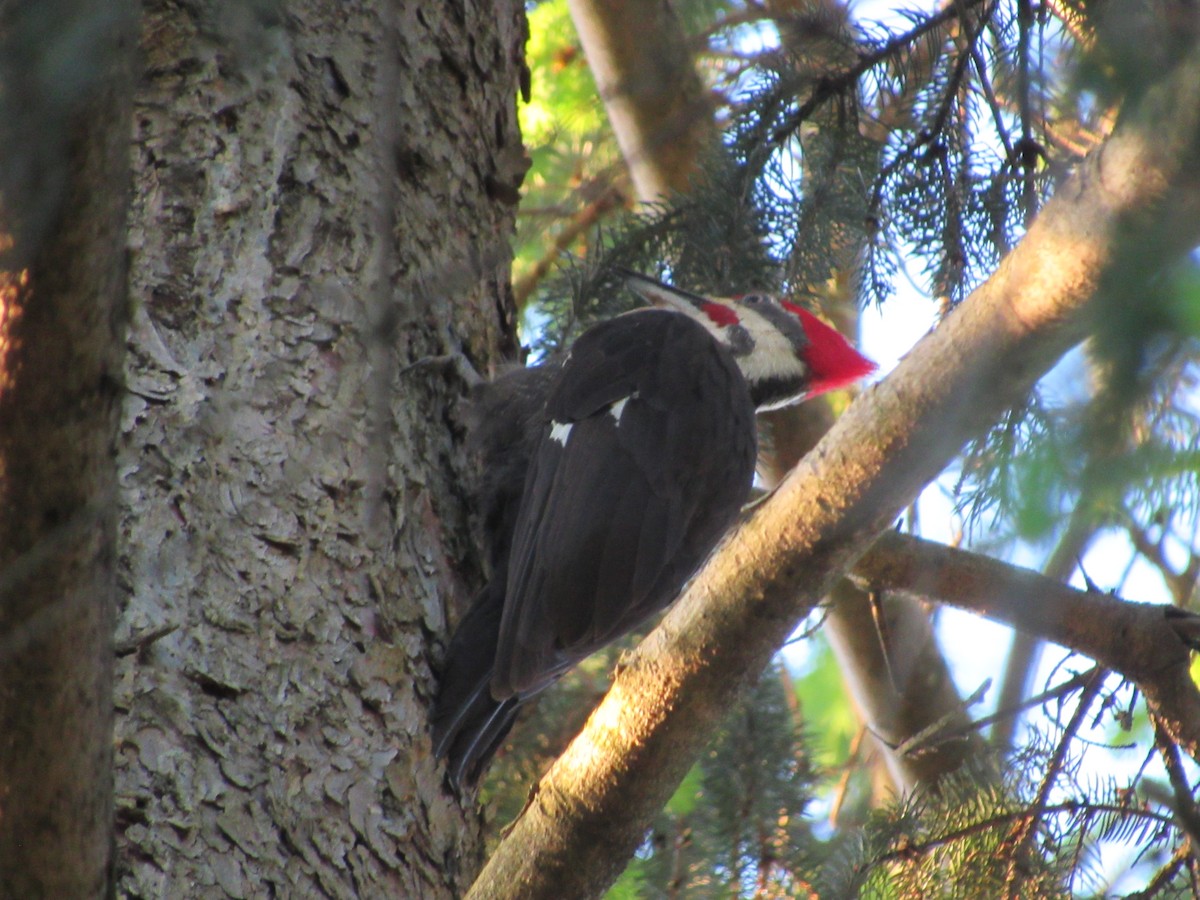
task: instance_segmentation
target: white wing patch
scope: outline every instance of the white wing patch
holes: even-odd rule
[[[626,405],[630,398],[631,397],[626,397],[611,405],[610,410],[609,410],[617,425],[619,425]]]
[[[571,431],[573,427],[573,423],[551,422],[551,426],[548,439],[558,442],[561,446],[565,446]]]

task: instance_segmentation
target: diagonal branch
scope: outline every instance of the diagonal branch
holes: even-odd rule
[[[1200,55],[1195,54],[1142,96],[1135,111],[1060,189],[996,273],[914,349],[885,381],[864,393],[770,499],[721,546],[675,608],[631,656],[584,730],[552,768],[472,889],[471,897],[568,897],[597,895],[616,878],[714,728],[800,621],[971,437],[987,428],[1088,331],[1087,316],[1117,276],[1174,260],[1200,239]],[[1200,755],[1199,718],[1169,723],[1168,731],[1192,756]]]
[[[1003,563],[988,556],[889,531],[880,537],[854,567],[849,578],[874,590],[899,592],[966,609],[1079,652],[1143,685],[1176,666],[1186,670],[1190,660],[1190,648],[1200,636],[1200,618],[1163,605],[1127,602],[1105,593],[1082,591],[1034,571]]]
[[[571,15],[640,201],[647,203],[665,199],[676,191],[685,191],[696,170],[697,157],[716,142],[710,101],[693,64],[681,23],[672,6],[660,0],[569,0]]]
[[[1107,594],[1079,591],[1053,579],[984,556],[895,533],[885,533],[855,565],[851,578],[879,590],[895,590],[967,609],[1082,653],[1137,683],[1163,729],[1194,758],[1200,754],[1200,695],[1189,673],[1191,651],[1200,639],[1200,619],[1172,607],[1123,601]]]
[[[1026,808],[996,814],[931,838],[886,851],[864,864],[864,868],[873,867],[889,861],[915,858],[952,843],[980,833],[1006,826],[1025,817],[1029,814]],[[1132,809],[1128,807],[1094,802],[1090,798],[1072,799],[1042,806],[1040,811],[1045,815],[1074,814],[1084,811],[1108,813],[1165,825],[1174,824],[1168,817],[1157,811],[1148,809]]]
[[[1165,732],[1156,716],[1152,717],[1155,729],[1156,745],[1162,757],[1175,798],[1175,815],[1181,829],[1187,838],[1193,860],[1200,852],[1200,810],[1197,806],[1194,789],[1191,784],[1184,769],[1179,749]]]

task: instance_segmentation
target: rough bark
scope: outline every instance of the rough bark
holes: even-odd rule
[[[621,870],[655,812],[669,798],[714,724],[729,709],[802,617],[963,445],[1027,393],[1037,379],[1087,332],[1087,320],[1124,276],[1173,259],[1200,239],[1200,54],[1193,54],[1138,100],[1133,112],[1061,188],[995,274],[908,355],[888,379],[864,393],[755,515],[725,542],[676,607],[630,658],[580,736],[556,762],[472,889],[472,897],[561,897],[597,895]],[[1184,722],[1177,737],[1189,753],[1200,756],[1200,722]]]
[[[115,605],[115,446],[125,306],[124,226],[128,203],[128,136],[132,95],[134,11],[132,4],[59,3],[14,11],[12,3],[0,5],[0,84],[0,144],[4,161],[3,210],[0,221],[0,587],[0,898],[103,897],[110,887],[112,859],[112,627]],[[66,34],[86,35],[91,52],[60,65]]]
[[[477,865],[479,822],[443,790],[441,766],[431,758],[426,716],[439,640],[470,594],[472,570],[454,406],[463,387],[446,367],[412,363],[460,349],[480,363],[513,349],[508,244],[523,160],[514,113],[525,28],[521,3],[305,0],[296,4],[150,1],[145,6],[142,48],[146,66],[136,109],[135,205],[130,237],[134,312],[121,456],[123,608],[117,631],[119,890],[130,896],[448,897]]]

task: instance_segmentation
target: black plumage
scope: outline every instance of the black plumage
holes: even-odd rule
[[[665,310],[641,310],[594,326],[576,341],[564,362],[513,374],[484,390],[479,402],[482,429],[509,434],[484,434],[482,511],[494,531],[493,577],[476,599],[452,640],[434,714],[435,749],[448,757],[453,781],[472,782],[508,729],[520,703],[546,687],[583,658],[640,624],[672,601],[733,520],[750,491],[755,455],[754,409],[746,383],[730,352],[702,325],[688,316]],[[520,498],[514,497],[514,483],[523,484]]]
[[[750,490],[755,456],[754,411],[746,384],[730,354],[693,320],[672,312],[646,309],[591,328],[574,346],[547,400],[548,435],[539,443],[528,474],[513,540],[492,693],[500,698],[537,692],[578,661],[623,634],[670,602],[731,522]]]
[[[629,631],[672,601],[733,521],[750,490],[755,456],[755,409],[773,409],[850,383],[875,369],[840,334],[794,303],[764,294],[716,299],[684,291],[626,272],[626,285],[659,308],[634,312],[592,327],[577,340],[564,360],[510,373],[477,390],[472,441],[480,459],[482,477],[476,492],[493,574],[451,639],[433,714],[435,753],[448,759],[450,780],[459,785],[475,781],[511,725],[519,706],[591,653]]]

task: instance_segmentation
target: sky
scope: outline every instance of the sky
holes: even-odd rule
[[[994,710],[1013,631],[969,613],[943,607],[937,614],[937,637],[962,697],[970,696],[989,678],[992,684],[983,702],[970,710],[976,718]],[[938,307],[927,291],[920,290],[922,280],[915,271],[897,278],[895,295],[881,306],[869,305],[860,316],[860,346],[880,367],[871,380],[883,379],[934,324]],[[1149,602],[1165,602],[1167,598],[1160,575],[1136,554],[1128,540],[1115,532],[1100,534],[1081,561],[1084,572],[1104,591],[1119,586],[1122,597]],[[961,527],[949,498],[954,478],[945,476],[924,490],[918,502],[922,536],[948,542]],[[1084,776],[1132,778],[1145,759],[1146,746],[1133,750],[1093,748],[1085,756]],[[1079,351],[1073,351],[1043,380],[1042,389],[1047,398],[1075,399],[1085,390],[1086,378]],[[1036,692],[1090,666],[1090,661],[1076,656],[1060,669],[1068,654],[1060,646],[1046,646],[1031,687]],[[1132,889],[1145,883],[1145,873],[1126,879],[1136,848],[1108,845],[1100,857],[1100,868],[1109,882],[1109,890]],[[858,20],[882,21],[902,28],[896,8],[934,10],[935,3],[898,3],[894,0],[857,0],[850,4]],[[1007,562],[1036,569],[1042,565],[1050,547],[1017,543],[1011,549]],[[803,641],[789,647],[788,662],[804,669],[806,650]],[[1096,740],[1111,735],[1111,725],[1087,735]],[[1084,575],[1077,571],[1070,583],[1085,589]],[[1037,724],[1041,711],[1033,710],[1026,722]]]
[[[982,701],[969,711],[978,718],[994,710],[1012,638],[1011,630],[972,614],[945,607],[937,610],[937,636],[962,697],[974,695],[985,682],[992,682]],[[922,281],[920,261],[909,254],[910,271],[896,278],[894,294],[881,306],[871,304],[861,312],[859,345],[880,367],[872,380],[884,379],[908,351],[933,327],[939,308]],[[1099,535],[1083,559],[1083,568],[1101,590],[1120,588],[1121,597],[1161,603],[1167,598],[1160,576],[1147,563],[1138,560],[1127,540],[1115,533]],[[924,490],[918,502],[922,537],[945,542],[952,541],[963,528],[950,499],[956,477],[951,473]],[[1050,400],[1066,401],[1083,397],[1088,377],[1079,352],[1073,351],[1042,382],[1043,395]],[[896,29],[909,28],[909,20],[900,17],[898,9],[932,11],[943,4],[937,0],[910,3],[903,0],[851,0],[851,8],[858,21],[880,21]],[[1136,751],[1089,749],[1084,774],[1090,777],[1109,775],[1130,778],[1142,764],[1147,750],[1144,746]],[[1091,666],[1089,660],[1073,658],[1064,669],[1065,650],[1050,646],[1042,655],[1041,665],[1031,682],[1036,692]],[[1052,546],[1017,543],[1005,548],[1007,562],[1038,569]],[[754,53],[777,42],[770,29],[739,29],[737,50]],[[1130,848],[1111,848],[1102,855],[1102,869],[1114,880],[1129,868]],[[799,674],[812,664],[812,643],[797,640],[784,651],[789,666]],[[1028,721],[1044,728],[1047,724],[1040,710],[1033,710]],[[1096,740],[1111,736],[1111,725],[1088,735]],[[1071,583],[1085,588],[1083,575],[1077,573]],[[986,544],[987,532],[975,531],[974,538]],[[1128,887],[1144,884],[1143,872]],[[819,734],[821,722],[812,725]]]

